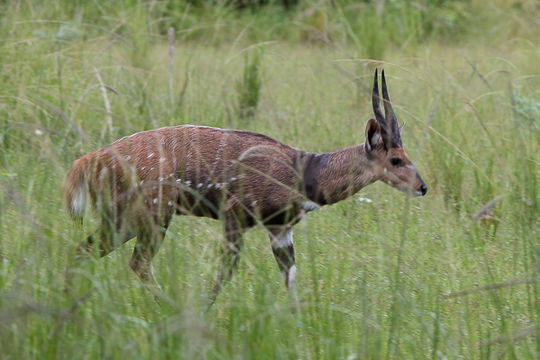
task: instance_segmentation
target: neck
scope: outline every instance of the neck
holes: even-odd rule
[[[304,174],[304,181],[306,189],[306,194],[309,199],[321,205],[334,203],[344,199],[354,194],[364,187],[372,183],[377,180],[376,176],[372,169],[363,144],[362,144],[322,154],[312,154],[307,162]]]

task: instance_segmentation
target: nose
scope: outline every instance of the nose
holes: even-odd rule
[[[424,184],[423,183],[420,187],[420,191],[423,197],[427,192],[427,186]]]

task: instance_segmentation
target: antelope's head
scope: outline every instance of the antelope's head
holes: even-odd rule
[[[366,137],[365,150],[375,172],[377,178],[398,189],[412,195],[419,196],[425,195],[427,191],[427,187],[416,169],[408,157],[403,147],[401,139],[401,133],[404,126],[399,126],[389,98],[383,69],[382,74],[382,90],[384,109],[384,116],[379,105],[378,75],[376,69],[372,97],[372,102],[374,114],[376,119],[370,119],[367,124],[365,132]]]

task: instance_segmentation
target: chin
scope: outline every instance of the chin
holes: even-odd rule
[[[415,190],[413,190],[409,188],[404,188],[399,187],[395,188],[407,194],[408,195],[415,197],[420,197],[424,195],[421,191]]]

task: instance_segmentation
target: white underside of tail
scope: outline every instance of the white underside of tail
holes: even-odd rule
[[[72,198],[70,206],[71,206],[71,214],[76,217],[83,217],[86,207],[87,197],[86,190],[84,186],[85,185],[79,185],[75,190],[73,198]]]

